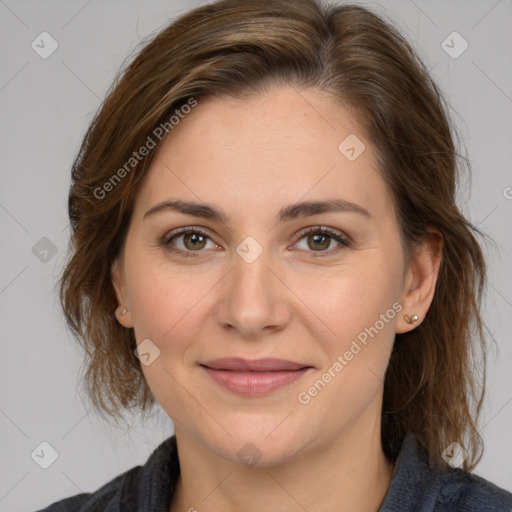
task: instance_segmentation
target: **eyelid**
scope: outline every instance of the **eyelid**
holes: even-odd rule
[[[160,240],[159,245],[163,246],[164,249],[172,253],[177,253],[181,256],[186,257],[201,257],[201,253],[205,252],[204,250],[196,251],[185,251],[181,249],[173,247],[170,241],[174,238],[178,237],[191,232],[196,233],[208,239],[216,245],[220,246],[210,234],[206,228],[195,226],[188,226],[176,229],[166,233]]]
[[[324,251],[305,251],[308,253],[314,258],[319,258],[323,257],[326,258],[335,254],[352,246],[353,242],[352,238],[344,233],[336,229],[321,225],[314,225],[316,226],[311,226],[302,230],[297,234],[293,245],[297,244],[303,238],[310,234],[318,234],[329,237],[332,240],[337,242],[338,246]]]
[[[347,243],[352,243],[352,238],[345,233],[337,229],[322,225],[316,225],[301,229],[296,236],[296,241],[300,240],[304,236],[311,233],[321,233],[329,235],[332,237],[338,237]]]
[[[210,234],[208,229],[201,227],[192,225],[181,228],[177,228],[166,233],[162,238],[163,241],[168,242],[173,238],[177,236],[185,234],[189,232],[194,232],[207,237],[213,241],[218,245],[214,240],[214,237]]]
[[[338,248],[330,249],[323,251],[306,251],[316,257],[327,256],[339,251],[341,245],[341,249],[350,247],[353,242],[352,238],[345,233],[333,228],[321,225],[314,225],[302,229],[295,235],[293,245],[297,244],[303,238],[309,234],[318,234],[327,236],[334,240],[339,244]],[[211,235],[207,228],[196,226],[185,226],[187,227],[178,228],[167,233],[161,238],[161,245],[170,252],[178,253],[182,256],[187,257],[200,257],[204,250],[192,251],[184,251],[181,249],[173,248],[170,242],[173,238],[192,232],[196,233],[207,238],[216,245],[220,246]]]

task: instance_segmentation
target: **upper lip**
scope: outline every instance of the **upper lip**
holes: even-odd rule
[[[201,364],[212,369],[222,370],[267,372],[270,371],[292,371],[310,367],[309,365],[276,358],[272,358],[252,359],[252,360],[236,357],[229,358],[224,358],[207,361]]]

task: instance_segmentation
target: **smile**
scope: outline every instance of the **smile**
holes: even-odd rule
[[[205,371],[217,384],[234,393],[246,396],[260,396],[273,392],[297,381],[313,368],[311,366],[278,359],[247,360],[240,358],[226,358],[207,362],[200,365]]]

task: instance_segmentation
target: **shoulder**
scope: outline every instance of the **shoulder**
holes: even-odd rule
[[[161,443],[151,454],[144,465],[138,465],[115,477],[94,492],[82,493],[58,501],[36,512],[158,512],[167,510],[180,472],[177,450],[176,439],[174,435]]]
[[[390,512],[419,510],[426,512],[512,512],[512,493],[475,474],[459,468],[431,466],[428,462],[425,452],[421,450],[414,434],[408,433],[403,440],[396,462],[390,486],[379,512]]]
[[[455,510],[460,511],[476,511],[480,512],[503,511],[512,511],[512,493],[473,473],[467,472],[461,469],[453,469],[451,470],[443,471],[439,473],[440,487],[435,510],[441,512],[446,512]]]
[[[138,479],[140,475],[141,466],[136,466],[110,480],[94,492],[82,493],[57,501],[46,507],[36,512],[91,512],[108,510],[107,507],[111,504],[119,502],[122,496],[122,492],[123,488],[130,488]]]

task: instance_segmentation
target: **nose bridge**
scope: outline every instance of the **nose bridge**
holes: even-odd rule
[[[272,274],[269,269],[272,264],[268,251],[262,251],[259,255],[256,251],[254,247],[249,247],[248,251],[244,252],[247,248],[247,244],[241,245],[237,248],[237,254],[233,259],[233,280],[235,285],[234,292],[241,297],[250,296],[255,300],[259,300],[263,299],[270,300],[272,295],[272,285],[270,278]]]
[[[270,251],[263,248],[253,237],[247,237],[236,249],[236,254],[233,255],[233,267],[228,279],[228,284],[217,307],[217,321],[225,325],[230,325],[238,330],[245,336],[256,336],[261,329],[281,327],[287,321],[286,309],[284,305],[283,286],[279,279],[274,275],[275,265]]]

